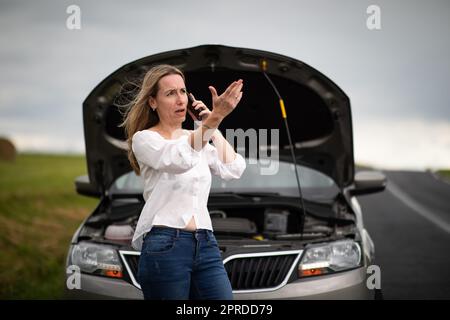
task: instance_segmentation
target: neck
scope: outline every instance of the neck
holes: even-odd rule
[[[175,132],[182,129],[181,123],[164,123],[160,121],[158,124],[159,129],[163,132],[168,134],[172,136]]]

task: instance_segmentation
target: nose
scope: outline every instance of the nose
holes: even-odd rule
[[[185,94],[182,92],[178,92],[177,94],[177,98],[176,103],[178,104],[182,104],[184,102],[184,98]]]

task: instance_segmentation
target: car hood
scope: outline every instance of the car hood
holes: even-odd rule
[[[267,73],[275,84],[284,101],[297,161],[322,172],[329,176],[342,188],[353,182],[354,169],[351,111],[349,98],[339,87],[323,74],[301,61],[275,53],[259,50],[218,45],[203,45],[197,47],[182,49],[156,54],[128,63],[111,74],[95,87],[83,103],[83,114],[86,154],[89,179],[93,187],[101,192],[107,190],[114,180],[131,169],[127,156],[127,144],[123,127],[117,127],[122,121],[123,108],[117,107],[130,100],[146,71],[154,65],[165,63],[177,66],[185,73],[187,88],[200,100],[211,106],[211,96],[208,86],[213,85],[220,95],[231,82],[240,78],[244,80],[243,97],[237,108],[220,124],[223,129],[242,129],[247,133],[252,132],[261,133],[260,129],[266,129],[270,140],[270,132],[275,129],[279,130],[279,145],[272,144],[279,152],[280,158],[287,160],[291,159],[287,135],[276,94],[261,71],[260,66],[261,58],[267,61]],[[193,121],[187,116],[183,127],[193,128]],[[247,145],[246,153],[255,151]]]

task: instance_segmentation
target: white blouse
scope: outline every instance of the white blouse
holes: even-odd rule
[[[219,159],[216,147],[208,143],[199,151],[194,150],[189,143],[188,139],[189,131],[184,129],[184,135],[177,139],[170,140],[163,137],[158,132],[147,130],[143,130],[135,133],[132,138],[132,149],[139,165],[144,183],[144,189],[143,196],[146,202],[141,212],[132,241],[132,248],[141,251],[144,236],[155,225],[163,225],[175,228],[185,228],[193,215],[197,228],[213,230],[207,206],[211,183],[211,172],[225,180],[239,179],[246,167],[245,159],[238,153],[234,160],[228,163],[224,163]]]

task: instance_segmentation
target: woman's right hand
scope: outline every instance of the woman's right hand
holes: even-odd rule
[[[192,148],[198,151],[204,147],[219,126],[221,122],[226,116],[232,112],[239,102],[243,94],[241,90],[243,86],[243,80],[242,79],[233,82],[219,97],[216,90],[213,86],[209,86],[212,96],[213,109],[209,114],[205,121],[202,121],[202,126],[192,132],[189,137],[189,142]],[[203,127],[209,128],[204,131]]]
[[[242,97],[243,92],[241,92],[243,85],[243,81],[242,79],[233,82],[219,97],[216,90],[213,86],[209,86],[212,96],[212,103],[213,109],[211,113],[223,119],[234,110],[237,105]]]

